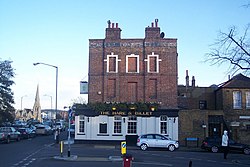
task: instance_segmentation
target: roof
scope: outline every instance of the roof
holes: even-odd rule
[[[223,88],[250,88],[250,78],[245,76],[241,74],[239,74],[235,76],[226,82],[221,85],[220,88],[220,89]]]

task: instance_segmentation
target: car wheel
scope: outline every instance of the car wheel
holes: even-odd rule
[[[213,153],[217,153],[219,149],[218,148],[217,146],[213,146],[211,149],[211,150]]]
[[[244,148],[243,152],[245,153],[243,154],[249,155],[250,153],[250,148]]]
[[[168,146],[169,151],[171,151],[171,152],[175,150],[175,146],[171,144],[171,145]]]
[[[143,149],[143,151],[147,150],[148,146],[146,144],[142,144],[140,147],[142,151]]]

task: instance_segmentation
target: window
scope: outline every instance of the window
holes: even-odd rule
[[[199,109],[203,110],[206,109],[207,109],[207,101],[203,100],[200,100],[199,103]]]
[[[241,92],[239,91],[234,91],[233,94],[233,108],[236,109],[241,109],[242,107],[242,99]]]
[[[138,55],[130,54],[132,55],[127,55],[126,58],[126,72],[129,73],[139,73],[139,55]]]
[[[122,117],[120,116],[115,116],[114,119],[114,134],[121,134],[122,130],[121,132],[122,122]]]
[[[161,134],[167,134],[167,116],[161,116],[160,119],[160,128]]]
[[[118,61],[122,61],[119,59],[118,60],[118,55],[114,55],[113,51],[111,54],[112,55],[107,55],[107,59],[105,59],[103,60],[107,62],[107,72],[110,73],[117,73],[118,71]]]
[[[85,123],[84,116],[80,115],[79,118],[79,133],[84,133],[85,131]]]
[[[128,126],[127,133],[130,134],[136,134],[137,132],[137,117],[135,116],[129,116],[128,119]]]
[[[153,51],[152,54],[147,56],[147,57],[148,58],[143,61],[147,61],[147,69],[148,73],[159,73],[159,62],[163,60],[159,59],[159,55],[155,55]]]
[[[246,92],[246,108],[249,109],[250,109],[250,91]]]
[[[99,133],[103,134],[107,134],[107,123],[103,123],[105,122],[99,124]]]

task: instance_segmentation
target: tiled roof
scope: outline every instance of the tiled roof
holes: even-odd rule
[[[250,88],[250,78],[245,76],[241,74],[239,74],[235,76],[231,79],[223,84],[222,84],[220,88]]]

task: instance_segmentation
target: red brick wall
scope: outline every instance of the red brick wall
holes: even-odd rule
[[[162,107],[169,108],[177,108],[177,39],[160,38],[160,27],[151,27],[146,30],[146,38],[142,39],[128,39],[112,38],[117,35],[117,28],[113,28],[114,32],[112,36],[112,28],[108,28],[108,36],[104,39],[93,39],[89,40],[89,102],[103,102],[107,101],[126,102],[131,102],[130,99],[136,99],[141,102],[162,102]],[[126,73],[126,55],[130,55],[132,54],[139,55],[139,73]],[[159,73],[148,73],[147,66],[147,55],[151,55],[153,51],[155,55],[159,55],[160,62],[159,63]],[[107,73],[107,61],[103,61],[112,53],[118,56],[119,61],[118,64],[118,73]],[[111,98],[108,92],[108,88],[110,79],[115,80],[115,97]],[[156,88],[149,88],[152,83],[152,79],[157,83],[156,90],[157,98],[155,99],[150,98],[152,91]],[[137,97],[131,97],[131,95],[135,95]],[[132,90],[136,90],[136,92],[131,92]]]

